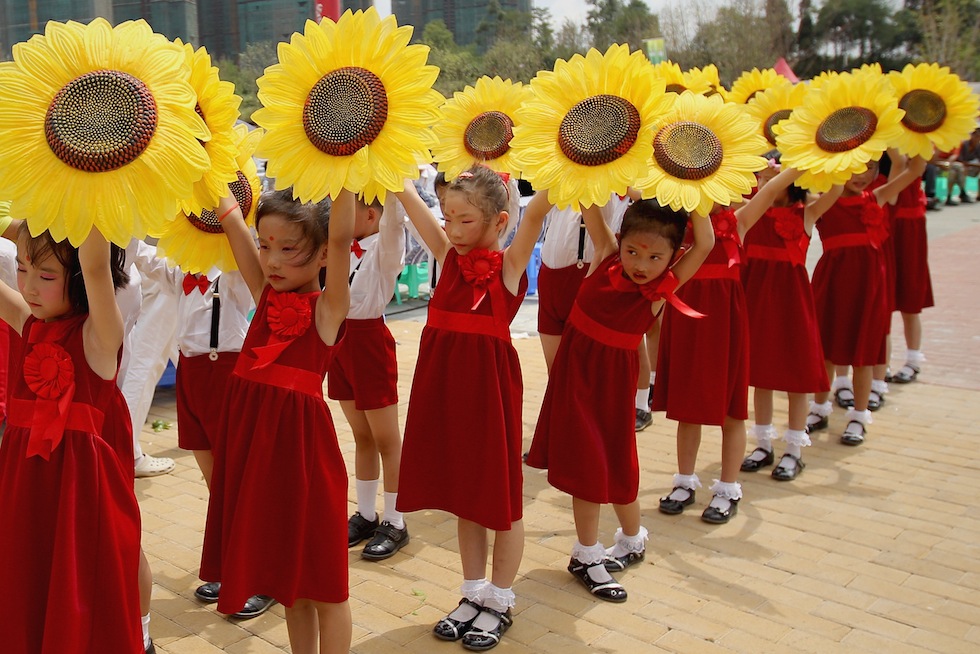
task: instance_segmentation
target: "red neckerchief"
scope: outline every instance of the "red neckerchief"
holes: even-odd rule
[[[679,285],[679,280],[669,269],[657,278],[645,284],[637,284],[625,275],[621,261],[618,257],[607,267],[607,274],[614,289],[624,292],[638,292],[652,303],[657,301],[664,300],[682,313],[691,317],[698,318],[705,317],[701,313],[693,309],[675,295],[675,291]]]

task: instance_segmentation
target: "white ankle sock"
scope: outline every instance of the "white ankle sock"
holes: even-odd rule
[[[908,349],[906,356],[906,363],[917,367],[926,360],[924,355],[921,350],[916,350]]]
[[[709,489],[714,495],[709,505],[726,512],[731,506],[731,501],[741,499],[742,493],[741,485],[737,482],[725,482],[715,479],[713,485]]]
[[[656,371],[652,371],[649,376],[650,382],[650,386],[651,386],[655,385],[656,375]]]
[[[384,492],[384,508],[383,519],[391,523],[391,525],[398,529],[403,529],[405,525],[403,515],[403,513],[396,510],[397,492],[392,493]]]
[[[489,582],[484,589],[484,606],[503,613],[514,606],[516,598],[512,588],[500,588]]]
[[[799,457],[802,447],[806,447],[811,445],[811,441],[805,430],[796,430],[788,429],[784,432],[783,439],[787,445],[787,452]]]
[[[849,376],[839,375],[834,378],[831,387],[831,391],[835,392],[841,389],[847,389],[853,391],[852,381]]]
[[[673,485],[679,490],[672,491],[668,498],[678,501],[684,501],[693,494],[694,490],[702,486],[701,482],[696,474],[684,475],[680,473],[676,473],[673,477]]]
[[[757,446],[768,451],[772,452],[772,440],[776,435],[776,431],[771,424],[761,425],[763,424],[755,424],[753,427],[753,434],[756,440]]]
[[[624,535],[622,528],[617,529],[614,539],[614,545],[605,550],[607,556],[622,557],[632,552],[641,553],[645,551],[645,542],[649,540],[648,531],[645,527],[640,526],[638,533],[634,535]]]
[[[649,411],[649,406],[648,402],[649,394],[649,388],[645,387],[645,388],[636,390],[635,401],[635,408],[644,411]]]
[[[378,516],[375,508],[377,491],[379,484],[379,479],[369,480],[355,479],[355,485],[357,504],[358,510],[365,519],[369,521],[373,520]]]
[[[149,647],[151,641],[149,631],[150,615],[149,613],[141,617],[141,624],[143,640],[144,650]]]
[[[483,597],[483,592],[489,581],[485,578],[473,580],[464,579],[460,589],[461,595],[465,598],[482,605]]]

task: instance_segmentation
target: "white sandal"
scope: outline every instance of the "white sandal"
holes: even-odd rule
[[[175,468],[175,462],[172,458],[166,457],[155,457],[144,454],[139,460],[135,462],[135,474],[136,478],[154,477],[172,472]]]

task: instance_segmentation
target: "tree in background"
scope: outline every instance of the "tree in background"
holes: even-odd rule
[[[922,60],[939,62],[950,67],[952,71],[966,79],[980,79],[980,51],[977,46],[980,42],[980,0],[925,0],[915,3],[919,11],[915,12],[921,37],[917,53]]]
[[[472,84],[483,74],[482,64],[478,56],[470,49],[460,47],[456,44],[452,33],[441,19],[427,24],[419,41],[430,47],[429,64],[439,67],[441,73],[433,87],[448,98],[455,92],[461,90],[468,84]]]
[[[603,51],[615,43],[628,43],[631,50],[642,49],[644,39],[661,36],[658,17],[650,11],[649,6],[642,0],[631,0],[625,4],[622,0],[588,0],[590,7],[587,18],[587,29],[591,37],[591,46]]]

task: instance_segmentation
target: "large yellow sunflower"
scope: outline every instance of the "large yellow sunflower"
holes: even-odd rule
[[[911,156],[932,157],[934,146],[941,151],[949,151],[969,136],[977,124],[978,98],[964,82],[947,67],[924,63],[917,66],[909,64],[900,72],[894,71],[887,76],[898,98],[898,106],[906,112],[902,122],[905,137],[898,145],[899,150]]]
[[[614,192],[623,195],[634,181],[646,171],[652,151],[654,125],[658,117],[670,108],[675,96],[664,93],[665,83],[651,74],[649,61],[638,51],[631,54],[627,45],[612,45],[604,54],[592,48],[585,57],[576,53],[569,61],[558,60],[553,71],[541,71],[530,83],[532,95],[518,111],[512,147],[524,178],[537,188],[548,189],[549,199],[561,208],[582,205],[604,205]]]
[[[180,208],[184,213],[198,212],[203,209],[215,207],[227,191],[227,185],[237,179],[236,144],[237,139],[234,128],[240,114],[239,109],[242,99],[235,94],[234,83],[220,80],[218,69],[212,65],[211,57],[203,46],[195,51],[192,46],[177,39],[176,44],[184,49],[190,73],[190,82],[197,96],[197,109],[210,130],[211,138],[203,145],[210,161],[210,170],[193,186],[193,195],[181,201]]]
[[[673,110],[659,120],[653,139],[653,154],[647,174],[633,185],[647,198],[656,198],[661,205],[707,216],[715,202],[727,206],[748,194],[756,183],[755,172],[766,167],[767,161],[760,155],[767,150],[767,144],[754,123],[739,106],[726,102],[718,95],[709,97],[689,92],[679,95]]]
[[[884,75],[842,73],[827,77],[818,87],[809,89],[802,105],[795,109],[789,119],[775,127],[778,149],[782,152],[781,163],[806,172],[796,184],[816,192],[824,192],[834,185],[845,183],[853,174],[864,172],[869,161],[879,159],[888,146],[897,144],[902,136],[901,120],[905,113],[900,107]]]
[[[280,187],[292,186],[294,195],[306,203],[337,195],[343,187],[362,194],[369,203],[376,197],[383,199],[387,190],[400,191],[406,178],[418,178],[418,164],[431,161],[429,150],[435,140],[429,127],[438,121],[443,97],[432,88],[439,69],[426,63],[429,47],[409,44],[413,29],[409,26],[398,27],[393,15],[382,19],[373,7],[365,11],[345,12],[337,24],[325,18],[320,24],[308,20],[303,34],[294,33],[289,43],[279,43],[279,63],[269,67],[258,81],[258,96],[264,106],[253,114],[254,120],[268,131],[260,146],[260,153],[269,159],[268,173]]]
[[[756,94],[745,106],[745,110],[756,122],[762,134],[774,148],[776,144],[776,137],[773,131],[773,127],[784,120],[788,119],[794,109],[802,104],[807,91],[807,86],[802,83],[792,85],[778,85],[768,88],[764,92]]]
[[[458,92],[442,106],[443,118],[433,128],[438,141],[431,150],[440,170],[451,180],[461,172],[477,164],[484,164],[496,171],[518,176],[520,171],[513,158],[510,147],[517,111],[530,92],[526,86],[496,77],[492,78],[484,76],[479,79],[474,86],[466,86],[463,92]]]
[[[34,235],[48,229],[56,240],[69,239],[72,244],[81,244],[94,225],[110,240],[124,247],[133,236],[144,237],[150,228],[173,219],[179,199],[189,195],[192,186],[208,168],[208,157],[201,143],[210,137],[207,126],[195,112],[196,97],[188,81],[184,50],[153,31],[144,21],[126,22],[114,27],[100,17],[88,24],[48,22],[43,33],[13,47],[13,61],[0,64],[0,160],[6,164],[1,193],[10,198],[14,212],[25,217]]]
[[[709,90],[709,81],[702,76],[694,76],[684,73],[677,64],[668,60],[652,65],[654,76],[664,80],[666,93],[680,94],[687,90],[697,93],[703,93]]]
[[[790,81],[771,68],[761,70],[754,68],[750,71],[745,71],[734,81],[728,94],[727,100],[736,104],[745,104],[758,93],[777,85],[791,85]]]
[[[181,213],[167,225],[164,231],[153,235],[159,237],[158,251],[185,272],[193,274],[209,271],[214,266],[225,272],[237,269],[237,264],[219,221],[213,210],[217,203],[211,209],[190,213]],[[240,206],[247,224],[252,224],[261,189],[261,183],[252,157],[263,135],[262,129],[249,130],[245,125],[236,125],[233,129],[236,152],[236,179],[225,186],[225,195],[230,189]]]

